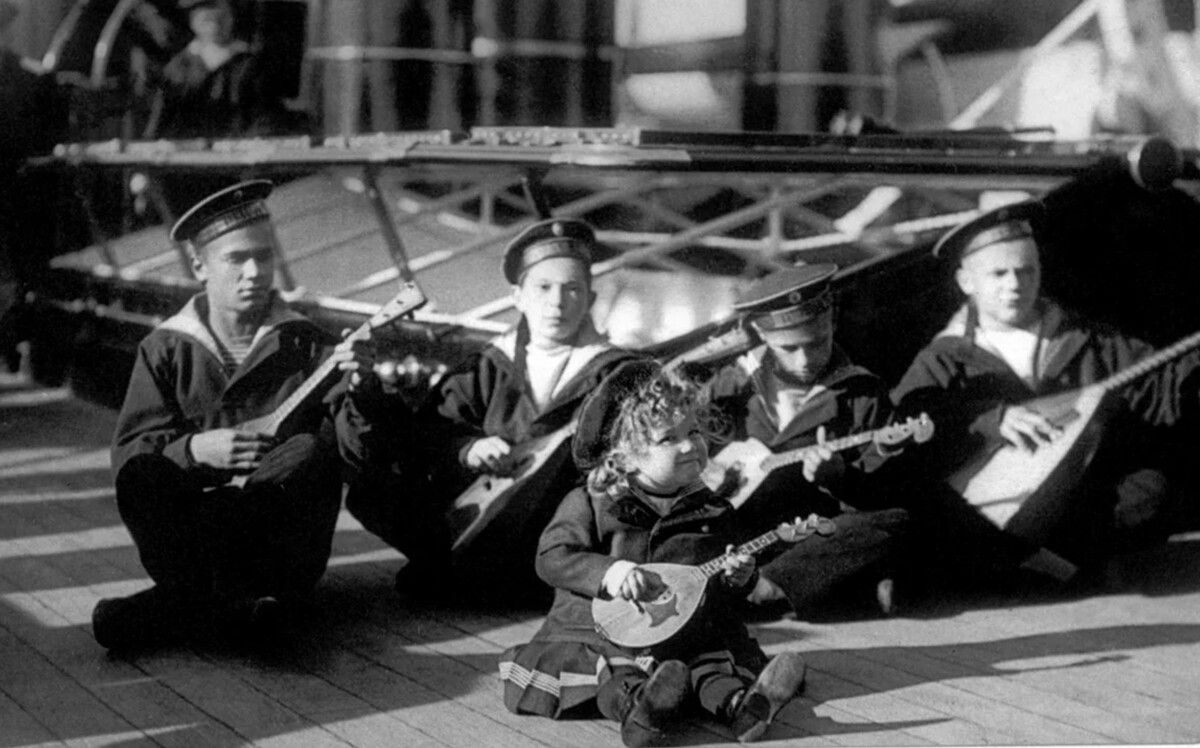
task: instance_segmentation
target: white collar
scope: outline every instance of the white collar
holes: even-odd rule
[[[589,317],[585,319],[575,342],[572,346],[572,359],[569,367],[576,371],[601,353],[614,348],[608,338],[596,330]],[[515,326],[492,341],[491,345],[503,353],[511,360],[516,360],[517,327]],[[568,372],[564,372],[564,378],[569,380]]]
[[[200,306],[202,302],[207,307],[207,297],[201,292],[192,297],[180,311],[160,324],[156,329],[179,333],[192,338],[217,358],[221,359],[220,347],[203,317]],[[290,309],[279,297],[277,293],[272,293],[271,304],[265,319],[257,330],[249,349],[251,352],[269,332],[285,323],[306,320],[306,318]]]

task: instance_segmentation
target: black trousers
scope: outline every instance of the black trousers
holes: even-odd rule
[[[799,611],[820,601],[854,579],[874,575],[878,579],[895,574],[903,550],[909,523],[909,514],[905,509],[894,508],[881,510],[840,513],[832,517],[838,529],[829,536],[813,535],[791,546],[761,568],[761,574],[782,589],[793,609]]]
[[[448,567],[450,562],[450,534],[444,518],[446,500],[439,497],[427,478],[413,470],[408,473],[380,468],[360,472],[351,480],[346,496],[346,508],[369,531],[406,556],[414,573],[442,575]]]
[[[138,549],[143,566],[156,584],[175,592],[229,599],[270,595],[282,598],[299,598],[309,594],[323,574],[328,561],[341,500],[341,477],[336,454],[311,434],[303,434],[291,438],[270,452],[243,488],[220,487],[207,490],[175,463],[158,455],[137,455],[126,462],[115,479],[118,509]]]

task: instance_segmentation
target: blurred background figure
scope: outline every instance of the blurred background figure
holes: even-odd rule
[[[26,157],[49,149],[61,137],[65,116],[52,79],[43,75],[37,62],[21,55],[11,47],[13,27],[20,9],[13,0],[0,0],[0,355],[12,361],[13,321],[7,314],[20,297],[20,287],[30,268],[29,252],[21,250],[25,221],[15,201],[21,192],[17,185],[19,167]]]
[[[235,20],[234,11],[228,0],[182,0],[181,5],[188,13],[188,25],[195,38],[170,60],[162,70],[157,101],[147,131],[147,136],[170,138],[209,137],[239,137],[268,134],[281,128],[282,104],[264,92],[258,56],[247,42],[234,36]]]
[[[5,103],[17,100],[17,91],[26,76],[33,75],[23,68],[21,58],[7,48],[5,37],[7,30],[17,13],[16,6],[6,0],[0,3],[0,93],[0,98]],[[10,263],[6,246],[0,246],[0,320],[14,302],[16,289],[16,277]],[[7,151],[15,130],[11,118],[4,116],[0,123],[0,160],[9,161]],[[3,226],[0,224],[0,245],[6,245]],[[10,167],[6,165],[2,167],[7,172]],[[1,111],[9,110],[6,105]],[[0,191],[0,199],[4,195]]]

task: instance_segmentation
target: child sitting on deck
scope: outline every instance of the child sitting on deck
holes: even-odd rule
[[[569,492],[541,537],[535,564],[539,577],[556,589],[554,603],[542,627],[531,642],[505,651],[500,662],[506,705],[512,712],[560,718],[593,699],[603,716],[621,723],[621,736],[626,746],[657,745],[690,701],[729,726],[743,743],[757,739],[782,707],[802,690],[806,668],[798,653],[782,653],[769,662],[738,616],[739,603],[754,586],[756,575],[753,557],[733,552],[736,514],[732,506],[699,480],[708,457],[707,439],[716,435],[720,421],[693,385],[677,381],[653,361],[633,361],[622,364],[584,401],[571,451],[578,468],[588,472],[587,485]],[[639,651],[618,646],[597,633],[591,610],[593,598],[645,601],[655,597],[653,575],[638,564],[657,562],[700,564],[720,555],[724,548],[723,570],[709,582],[706,602],[687,625],[667,641]]]

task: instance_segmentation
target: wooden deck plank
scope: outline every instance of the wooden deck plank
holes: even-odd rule
[[[956,719],[950,715],[885,694],[872,693],[859,684],[842,677],[836,669],[824,671],[819,666],[813,665],[806,697],[800,702],[812,704],[812,713],[826,722],[817,726],[817,735],[829,735],[832,739],[859,734],[874,735],[881,732],[895,735],[897,740],[911,744],[958,745],[978,745],[987,742],[988,734],[980,725]],[[789,705],[783,718],[791,719],[797,707]]]
[[[135,722],[153,718],[163,703],[170,703],[175,713],[182,712],[182,722],[173,716],[165,719],[168,724],[198,724],[202,729],[190,730],[178,745],[195,745],[206,741],[218,745],[237,745],[263,728],[270,730],[279,725],[287,725],[280,732],[292,732],[305,722],[298,713],[287,711],[265,694],[241,687],[242,681],[219,667],[211,669],[210,676],[220,684],[191,691],[210,698],[198,699],[178,686],[193,687],[192,677],[200,670],[201,659],[194,659],[190,673],[172,683],[146,668],[154,659],[141,661],[124,676],[144,682],[148,676],[162,688],[150,688],[151,698],[140,698],[128,706]],[[36,581],[49,588],[33,591],[31,599],[42,605],[49,616],[57,616],[63,633],[81,638],[74,651],[91,651],[89,661],[103,652],[88,635],[69,624],[87,619],[98,596],[78,593],[80,589],[88,589],[72,574],[89,573],[86,568],[77,564],[68,564],[66,569],[46,559],[61,557],[39,556],[36,560]],[[92,692],[128,701],[129,691],[95,688]],[[345,745],[339,740],[318,741],[315,733],[305,739],[310,744]],[[171,731],[165,731],[154,738],[158,742],[172,745]],[[85,687],[89,684],[76,673],[76,682]],[[58,593],[63,589],[74,590],[75,594],[67,596]],[[35,542],[37,535],[25,539],[26,545]]]
[[[994,633],[995,639],[924,648],[930,655],[1005,675],[1008,679],[1025,684],[1034,692],[1025,700],[1046,712],[1047,703],[1058,703],[1054,716],[1067,720],[1074,711],[1076,724],[1099,730],[1102,723],[1109,726],[1103,733],[1117,739],[1131,729],[1140,737],[1148,732],[1164,731],[1164,739],[1196,740],[1194,720],[1182,713],[1194,711],[1198,684],[1186,673],[1163,673],[1146,666],[1146,651],[1161,654],[1164,644],[1179,637],[1194,640],[1198,628],[1191,624],[1168,624],[1164,631],[1158,623],[1141,624],[1132,616],[1117,618],[1123,624],[1115,628],[1093,625],[1105,622],[1101,610],[1124,607],[1112,597],[1070,603],[1070,608],[1082,613],[1095,607],[1097,616],[1088,615],[1089,626],[1063,629],[1061,606],[1048,610],[1025,608],[1019,624],[989,620],[971,621],[972,636]],[[1023,692],[1013,691],[992,696],[998,700],[1015,705]],[[1117,698],[1107,681],[1122,682]],[[1150,700],[1139,697],[1138,687],[1153,694]],[[1140,617],[1154,620],[1142,603]]]
[[[235,746],[245,742],[241,737],[212,721],[188,702],[132,664],[99,654],[84,640],[57,647],[59,652],[87,653],[60,658],[52,663],[67,678],[86,690],[142,733],[153,735],[156,743],[165,746]],[[72,637],[83,637],[90,640],[90,636],[78,630],[64,629]]]
[[[345,650],[329,653],[327,663],[321,670],[320,677],[333,685],[352,690],[363,702],[364,710],[359,717],[344,716],[339,722],[339,734],[358,736],[353,745],[422,745],[451,746],[456,732],[450,731],[450,743],[446,740],[447,732],[435,721],[439,712],[443,720],[452,721],[457,718],[453,710],[436,709],[440,696],[429,689],[377,663]],[[415,707],[423,704],[435,706],[420,713]],[[360,726],[356,724],[365,718],[367,722]],[[422,726],[433,729],[428,731],[422,730]]]
[[[232,746],[244,743],[243,738],[209,717],[175,692],[149,675],[138,665],[105,654],[86,629],[73,624],[82,611],[89,613],[96,596],[76,593],[75,600],[86,601],[65,611],[46,599],[46,593],[34,593],[31,599],[44,605],[39,621],[0,609],[0,623],[28,642],[29,646],[48,660],[70,684],[87,690],[107,707],[146,734],[154,735],[154,742],[166,746]],[[48,620],[55,624],[52,628],[45,627]]]
[[[999,705],[1063,724],[1084,728],[1091,736],[1082,743],[1106,739],[1127,742],[1146,742],[1148,736],[1182,742],[1190,741],[1194,736],[1185,731],[1164,731],[1162,726],[1125,714],[1118,714],[1041,689],[1032,688],[1024,682],[1019,673],[1009,676],[981,674],[979,669],[959,660],[939,657],[937,652],[892,648],[882,655],[869,648],[863,648],[863,656],[890,664],[900,669],[943,682],[953,682],[955,687]]]
[[[57,736],[13,699],[8,696],[7,691],[13,688],[14,684],[8,682],[8,676],[0,676],[0,748],[15,748],[19,746],[57,741]],[[10,665],[15,662],[17,656],[28,656],[26,653],[6,644],[0,644],[2,655],[0,659],[0,672],[7,673]]]
[[[564,723],[515,717],[503,708],[498,690],[491,690],[492,677],[477,665],[473,666],[458,659],[442,656],[433,648],[403,634],[404,626],[389,624],[388,626],[361,630],[360,635],[345,642],[354,652],[427,687],[441,698],[442,709],[453,708],[453,713],[459,721],[456,727],[464,731],[447,742],[452,745],[473,745],[472,735],[487,734],[490,743],[497,745],[529,745],[531,740],[540,745],[593,745],[596,737],[590,734],[594,724],[586,722],[578,723],[575,730],[564,729]],[[608,740],[614,736],[611,732],[602,728]]]
[[[3,693],[31,718],[44,727],[58,740],[67,741],[78,740],[100,735],[124,735],[138,732],[135,726],[111,709],[93,692],[66,675],[45,658],[41,652],[20,642],[10,652],[16,655],[6,668],[2,684]]]
[[[187,651],[171,651],[170,655],[138,660],[138,665],[149,675],[183,697],[214,721],[224,725],[244,739],[256,742],[278,735],[288,735],[303,731],[306,735],[306,745],[321,746],[342,746],[346,745],[307,716],[288,708],[269,694],[254,688],[242,677],[239,668],[246,667],[228,659],[215,664],[202,655]]]

